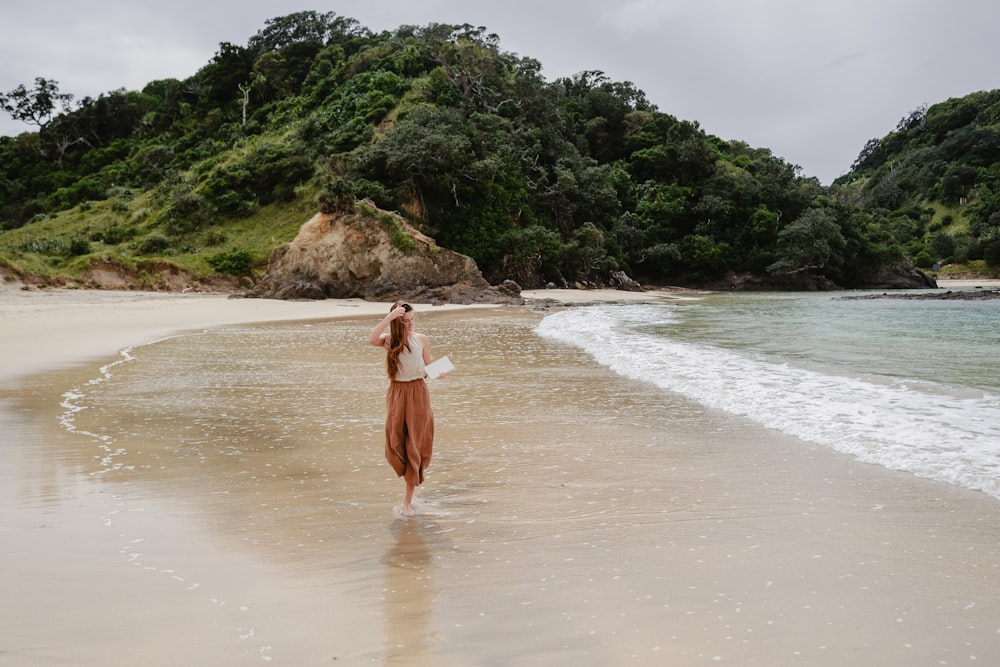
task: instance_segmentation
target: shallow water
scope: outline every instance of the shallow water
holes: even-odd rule
[[[1000,499],[1000,301],[968,301],[839,300],[827,294],[745,294],[716,296],[680,305],[596,306],[552,314],[539,325],[540,334],[575,345],[616,372],[689,397],[703,405],[747,418],[783,433],[853,455],[860,460],[981,491]]]
[[[430,386],[438,424],[433,463],[417,496],[418,518],[408,521],[393,515],[404,489],[382,457],[383,354],[364,343],[371,321],[232,327],[175,337],[128,350],[99,370],[73,375],[51,424],[28,430],[42,435],[38,459],[63,471],[55,476],[99,489],[100,506],[77,508],[112,537],[115,557],[230,615],[214,621],[247,645],[248,660],[292,664],[336,661],[384,665],[767,664],[840,665],[861,646],[880,646],[878,664],[912,665],[903,644],[935,641],[920,654],[947,657],[962,644],[988,658],[1000,618],[984,563],[998,562],[994,514],[959,490],[909,482],[911,476],[856,466],[813,445],[607,369],[579,347],[536,335],[543,314],[507,310],[420,314],[419,328],[431,337],[435,356],[449,355],[457,370]],[[934,567],[942,558],[962,569],[961,578],[930,576],[934,591],[908,611],[893,582],[890,555],[906,551],[908,568]],[[916,532],[959,536],[914,546],[909,535],[870,517],[897,505],[921,520]],[[949,603],[975,606],[981,623],[936,637],[942,616],[956,623]],[[226,564],[190,559],[185,541],[214,544]],[[978,508],[940,520],[933,508],[952,499]],[[254,583],[276,575],[297,582],[282,595]],[[334,607],[350,610],[348,620],[317,631]]]

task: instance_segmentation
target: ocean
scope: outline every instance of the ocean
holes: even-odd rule
[[[786,434],[851,455],[857,460],[984,492],[1000,500],[1000,301],[909,300],[895,299],[850,300],[828,293],[722,293],[674,303],[589,306],[546,315],[536,329],[541,336],[578,347],[619,375],[688,397],[709,408],[745,418]]]

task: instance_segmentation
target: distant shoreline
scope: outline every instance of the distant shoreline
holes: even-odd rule
[[[230,325],[288,321],[312,321],[364,317],[376,318],[387,311],[388,303],[351,299],[332,299],[312,301],[231,298],[227,293],[175,292],[50,288],[38,289],[15,289],[9,286],[0,289],[0,382],[116,354],[123,349],[186,331]],[[587,290],[555,290],[525,290],[522,294],[529,304],[549,301],[561,304],[637,301],[649,301],[662,298],[679,298],[685,291],[661,291],[631,292],[607,289]],[[491,304],[449,304],[438,306],[415,303],[417,311],[494,308]]]

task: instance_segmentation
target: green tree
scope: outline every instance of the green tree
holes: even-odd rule
[[[253,51],[245,47],[226,42],[219,44],[218,50],[210,62],[199,71],[185,86],[188,91],[197,95],[201,103],[212,108],[225,108],[233,105],[241,97],[239,86],[252,80],[252,70],[255,59]]]
[[[563,245],[557,232],[535,224],[522,229],[510,229],[501,239],[500,246],[503,250],[502,268],[505,273],[526,288],[539,288],[544,279],[556,280],[562,285],[561,275],[558,265]]]
[[[58,92],[58,82],[40,77],[36,77],[34,88],[28,90],[23,83],[7,93],[0,93],[0,107],[10,114],[13,119],[44,127],[51,121],[53,115],[59,107],[64,111],[68,111],[73,98],[71,94]]]
[[[572,239],[564,248],[564,269],[567,274],[579,280],[586,281],[599,277],[602,273],[606,273],[603,266],[607,257],[605,233],[592,222],[587,222],[574,231]]]
[[[815,208],[809,210],[779,232],[777,250],[779,259],[766,269],[773,273],[794,273],[808,271],[817,272],[840,258],[846,242],[832,210],[824,208]]]
[[[338,16],[333,12],[322,13],[309,10],[265,20],[265,27],[248,40],[248,48],[258,56],[269,51],[278,50],[292,44],[311,42],[323,46],[333,41],[335,37],[364,36],[369,33],[354,19]]]
[[[420,106],[400,120],[393,130],[385,135],[380,141],[358,152],[358,168],[362,175],[384,182],[403,196],[415,195],[424,211],[429,211],[428,201],[435,204],[454,196],[463,167],[469,164],[472,158],[471,145],[459,114],[454,109]]]
[[[683,264],[695,279],[703,279],[715,276],[725,267],[725,256],[727,248],[723,245],[718,243],[710,236],[698,234],[692,234],[684,237],[679,244],[680,257]]]
[[[454,98],[463,115],[485,110],[496,112],[501,101],[497,83],[502,76],[503,64],[498,54],[498,37],[482,27],[475,28],[467,24],[451,28],[445,38],[431,41],[431,58],[439,66],[431,75],[442,78],[454,94]],[[447,29],[445,25],[438,29]]]
[[[780,215],[770,210],[764,206],[759,206],[752,214],[749,221],[749,229],[750,235],[756,242],[767,243],[771,241],[776,237],[779,226]]]

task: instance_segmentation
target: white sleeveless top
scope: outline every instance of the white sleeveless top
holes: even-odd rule
[[[407,340],[408,350],[405,347],[401,352],[399,358],[399,368],[394,381],[406,382],[424,378],[426,373],[422,355],[422,346],[418,339],[411,333]]]

